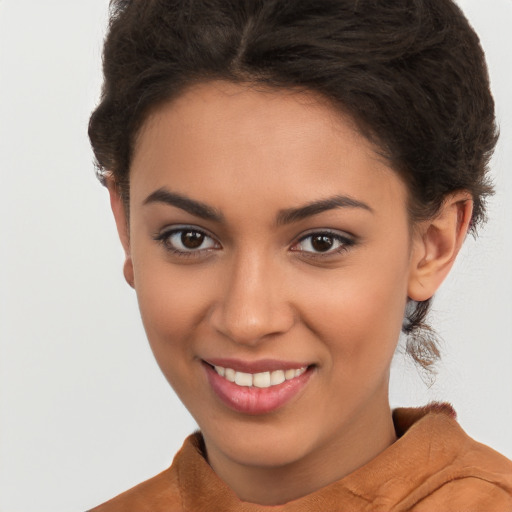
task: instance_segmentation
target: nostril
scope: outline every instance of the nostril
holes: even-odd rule
[[[239,307],[242,305],[224,304],[213,310],[209,319],[211,327],[216,331],[236,343],[248,345],[256,345],[263,341],[283,334],[289,331],[292,327],[295,321],[295,316],[292,311],[289,311],[284,307],[277,306],[272,308],[269,304],[259,305],[253,308]]]

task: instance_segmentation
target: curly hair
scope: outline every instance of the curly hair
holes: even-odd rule
[[[411,222],[434,217],[447,195],[458,190],[469,190],[474,202],[471,230],[484,220],[486,199],[493,191],[487,174],[488,163],[498,137],[485,58],[478,37],[461,11],[452,0],[219,0],[112,0],[110,24],[104,47],[102,99],[90,118],[89,135],[96,156],[98,175],[103,180],[106,171],[113,176],[127,205],[129,196],[129,172],[135,138],[150,111],[178,96],[191,84],[219,79],[239,83],[261,84],[273,88],[291,88],[315,92],[330,101],[333,106],[353,119],[361,133],[374,143],[407,185],[409,192],[408,208]],[[428,368],[439,356],[437,345],[425,321],[430,305],[430,299],[411,307],[402,330],[409,335],[407,350],[420,365]]]

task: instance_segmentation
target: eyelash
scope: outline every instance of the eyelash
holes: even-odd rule
[[[347,251],[357,243],[355,239],[347,235],[343,235],[338,232],[336,232],[329,230],[319,230],[310,232],[301,237],[298,242],[294,243],[291,249],[294,252],[303,252],[303,257],[314,259],[319,258],[327,258],[334,255],[338,255]],[[316,237],[325,237],[331,239],[340,244],[336,249],[322,252],[304,251],[299,251],[292,248],[307,240]]]
[[[183,226],[162,231],[154,236],[154,240],[159,242],[164,248],[172,254],[184,258],[199,257],[204,256],[204,252],[209,252],[220,248],[220,244],[211,236],[201,229],[190,226]],[[312,259],[323,258],[327,258],[330,256],[337,255],[347,251],[356,243],[356,240],[350,236],[341,234],[330,230],[316,230],[308,233],[302,236],[298,241],[294,243],[290,249],[293,252],[302,252],[303,257]],[[173,236],[181,234],[182,237],[185,232],[197,234],[213,241],[218,247],[213,247],[184,250],[178,249],[172,246],[170,241]],[[315,237],[319,237],[323,236],[332,239],[340,244],[336,249],[323,252],[303,251],[292,249],[307,240]]]
[[[182,258],[198,257],[204,255],[205,251],[217,250],[213,248],[181,250],[176,248],[171,245],[170,241],[173,236],[181,234],[182,237],[185,232],[202,235],[206,239],[211,240],[220,246],[215,240],[214,238],[202,230],[191,226],[183,226],[166,230],[154,236],[154,240],[158,241],[164,248],[172,254]]]

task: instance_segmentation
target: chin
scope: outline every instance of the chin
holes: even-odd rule
[[[233,461],[241,465],[265,468],[277,468],[292,464],[304,458],[313,448],[307,441],[307,433],[294,428],[292,433],[289,429],[276,425],[260,425],[252,425],[247,429],[238,428],[235,432],[228,434],[229,429],[220,429],[216,436],[209,436],[203,430],[203,435],[220,451]]]

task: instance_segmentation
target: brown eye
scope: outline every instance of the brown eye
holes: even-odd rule
[[[195,231],[183,231],[181,235],[181,242],[185,248],[190,249],[196,249],[200,247],[203,243],[205,239],[205,234]]]
[[[318,256],[325,255],[325,256],[337,254],[349,249],[349,248],[355,244],[355,240],[350,236],[343,233],[331,232],[316,232],[303,237],[299,241],[299,242],[292,246],[290,250],[304,253],[304,255]]]
[[[184,228],[166,230],[155,236],[155,240],[161,242],[165,249],[176,255],[200,255],[207,251],[221,248],[220,244],[214,239],[198,229]]]
[[[318,235],[311,238],[311,245],[314,250],[318,252],[325,252],[330,250],[334,244],[334,237],[325,235]]]

